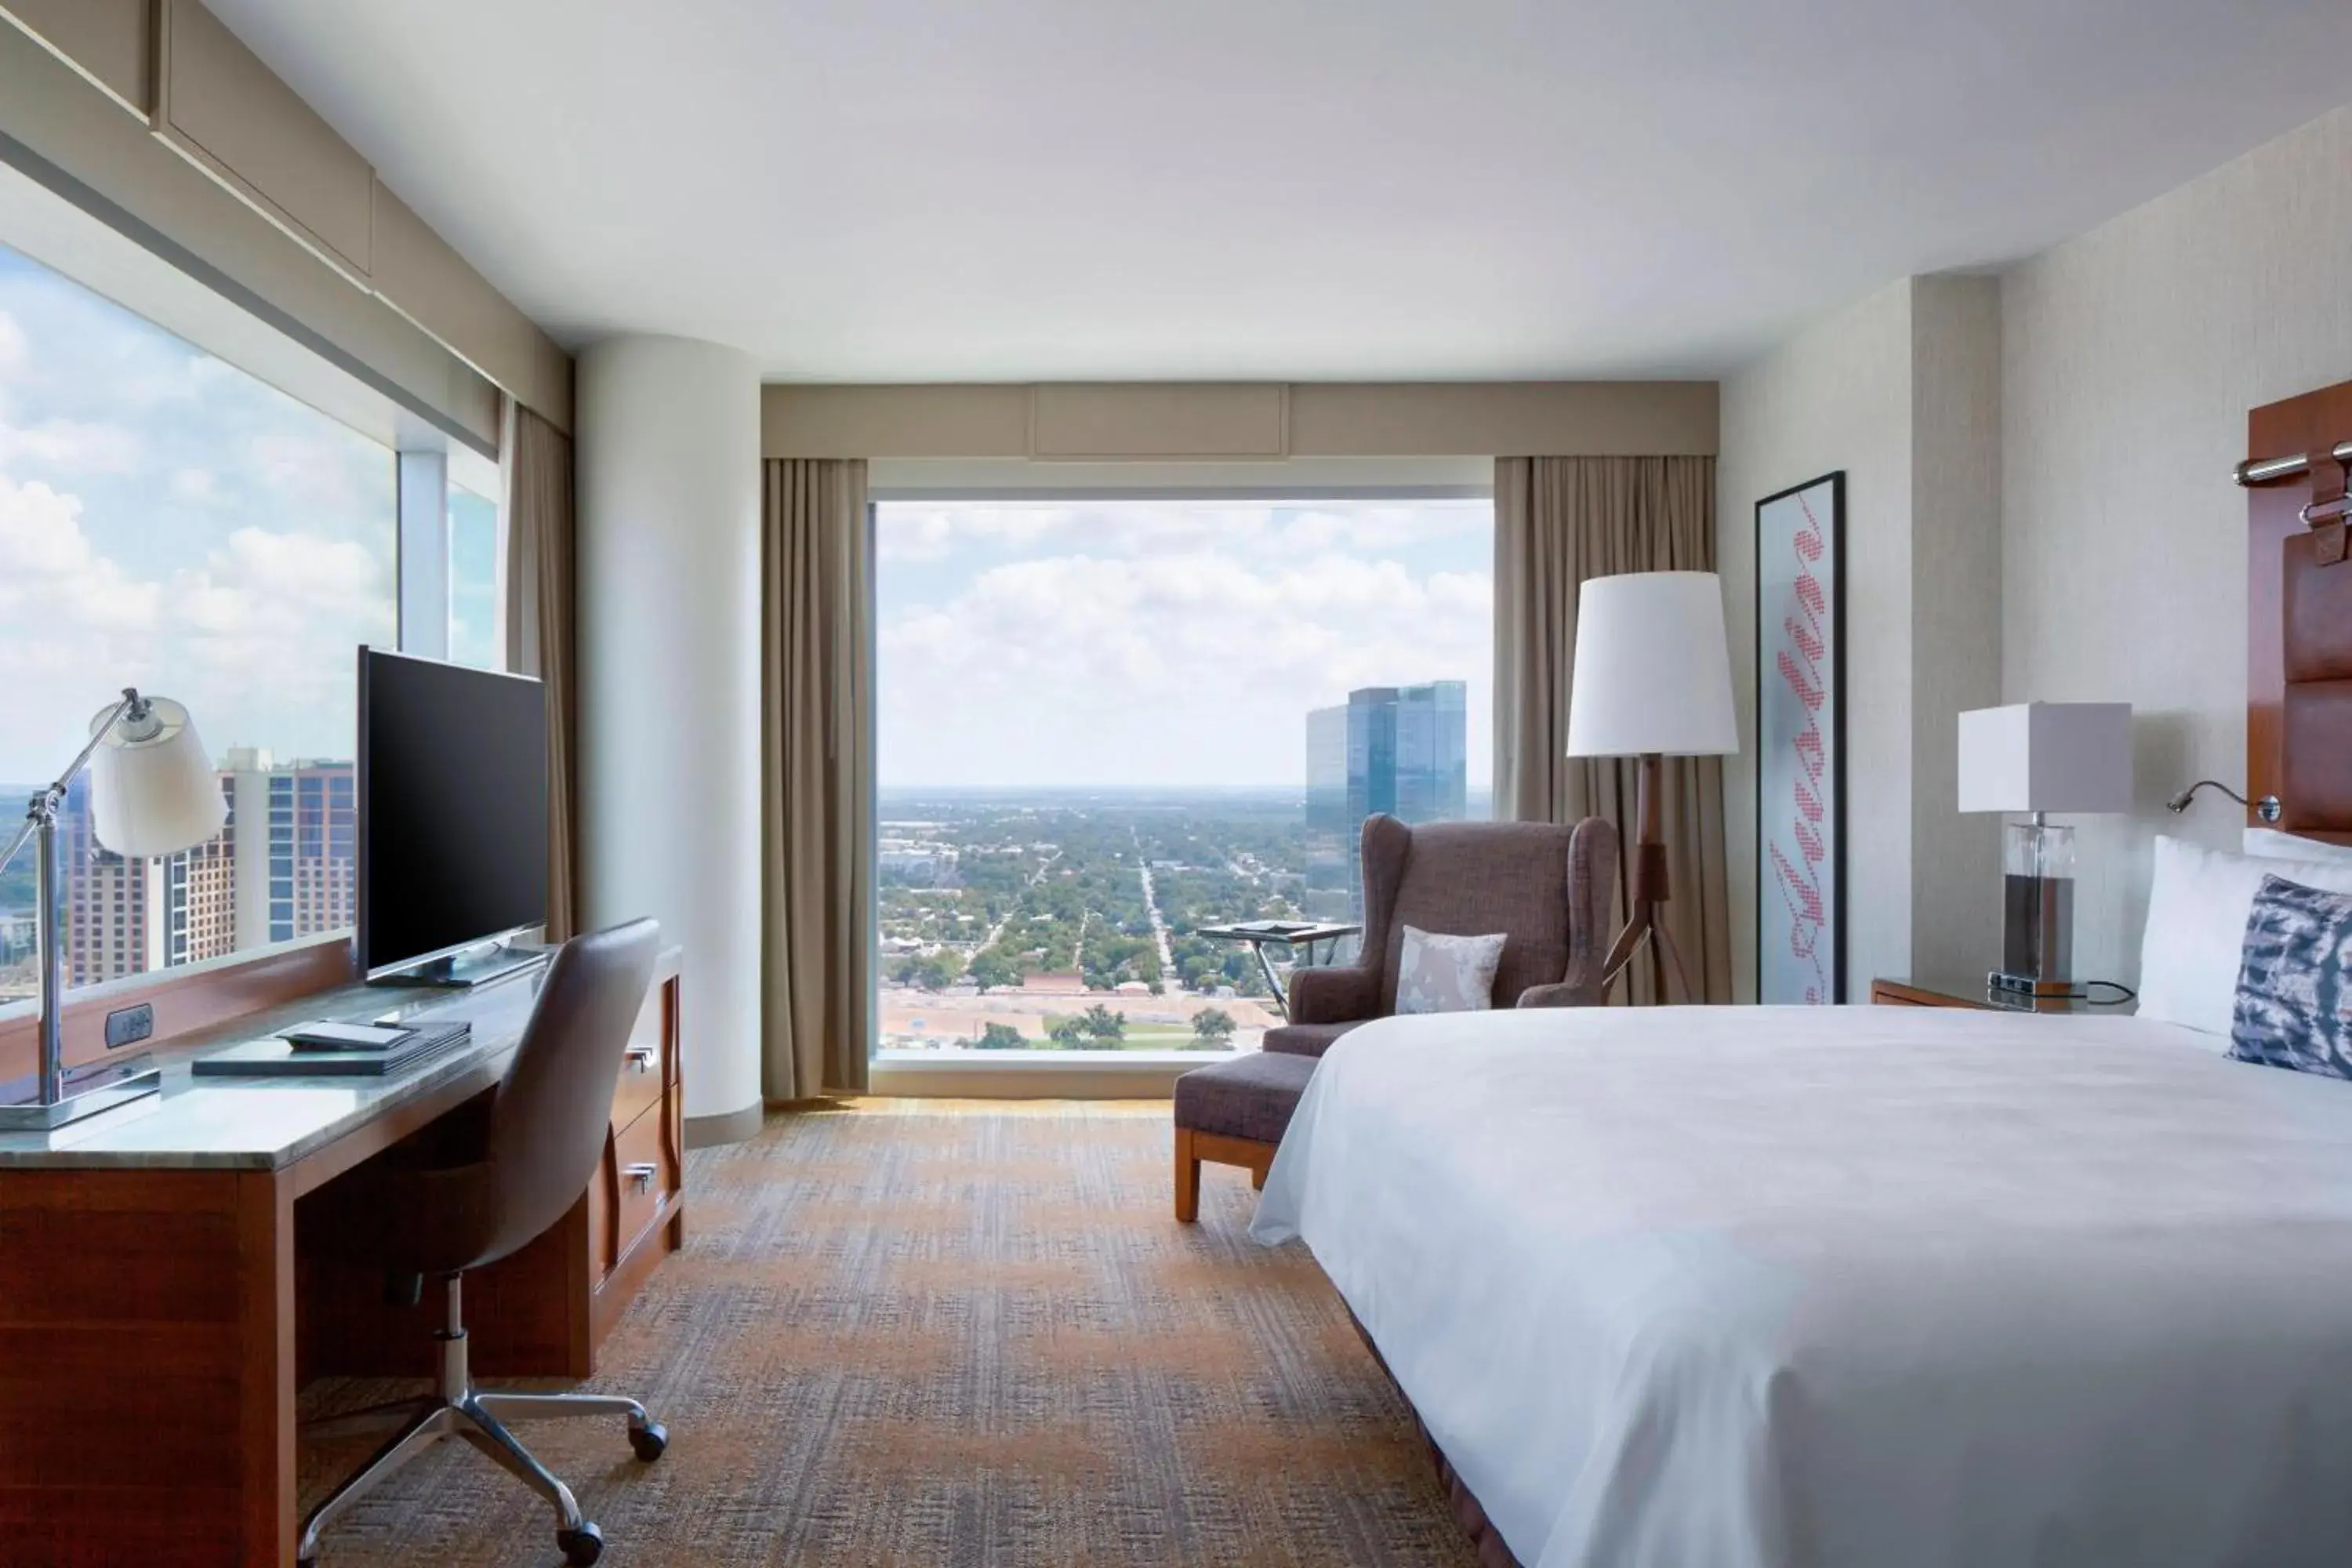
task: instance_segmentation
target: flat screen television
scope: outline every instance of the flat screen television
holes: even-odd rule
[[[548,868],[547,713],[542,684],[535,679],[363,647],[359,651],[356,872],[358,964],[367,980],[391,984],[469,984],[532,961],[538,956],[474,952],[545,922]]]

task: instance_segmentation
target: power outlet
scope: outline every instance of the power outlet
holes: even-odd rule
[[[152,1005],[141,1004],[108,1014],[105,1022],[105,1042],[110,1050],[147,1039],[154,1032],[154,1016]]]

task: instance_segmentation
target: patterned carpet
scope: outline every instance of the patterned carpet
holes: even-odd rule
[[[690,1159],[688,1248],[662,1267],[608,1343],[596,1385],[636,1394],[670,1426],[671,1451],[650,1468],[631,1459],[618,1423],[533,1425],[525,1435],[604,1528],[614,1568],[728,1564],[923,1565],[1178,1564],[1221,1568],[1444,1568],[1473,1563],[1410,1418],[1304,1248],[1263,1249],[1245,1237],[1254,1197],[1243,1172],[1208,1167],[1197,1227],[1171,1218],[1168,1106],[873,1101],[847,1110],[772,1116],[757,1139]],[[543,1507],[469,1447],[446,1442],[397,1476],[327,1536],[320,1566],[560,1563]],[[304,1507],[367,1451],[363,1441],[303,1446]],[[306,1415],[414,1391],[407,1385],[344,1381],[306,1391]]]

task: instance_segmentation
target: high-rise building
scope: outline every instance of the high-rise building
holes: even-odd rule
[[[69,985],[87,985],[156,968],[198,963],[243,950],[351,927],[355,919],[355,771],[350,763],[301,761],[278,765],[266,750],[232,748],[219,779],[229,816],[220,835],[203,845],[159,862],[130,863],[99,847],[91,833],[85,783],[78,780],[59,820],[65,863],[66,967]]]
[[[1311,859],[1330,863],[1343,880],[1350,910],[1360,914],[1360,825],[1366,816],[1385,812],[1409,823],[1458,820],[1466,816],[1466,685],[1461,681],[1439,681],[1417,685],[1357,689],[1345,705],[1314,710],[1307,717],[1307,812]],[[1326,879],[1310,866],[1310,886]]]
[[[1349,706],[1339,705],[1310,710],[1307,717],[1307,772],[1306,822],[1310,834],[1344,834],[1352,825],[1349,818]]]
[[[72,782],[58,818],[58,852],[64,874],[63,970],[69,988],[95,984],[160,967],[164,960],[157,916],[162,901],[162,878],[156,862],[127,860],[102,847],[94,836],[89,804],[89,780],[86,774]]]
[[[1462,820],[1466,815],[1466,685],[1460,681],[1439,681],[1398,689],[1396,702],[1394,764],[1395,814],[1408,823]]]

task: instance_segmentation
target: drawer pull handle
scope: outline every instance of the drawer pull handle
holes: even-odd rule
[[[659,1166],[653,1163],[634,1163],[623,1167],[622,1174],[625,1180],[633,1184],[635,1191],[642,1193],[649,1190],[659,1172]]]
[[[645,1073],[652,1071],[658,1054],[657,1047],[650,1045],[636,1045],[628,1047],[625,1058],[636,1072]]]

